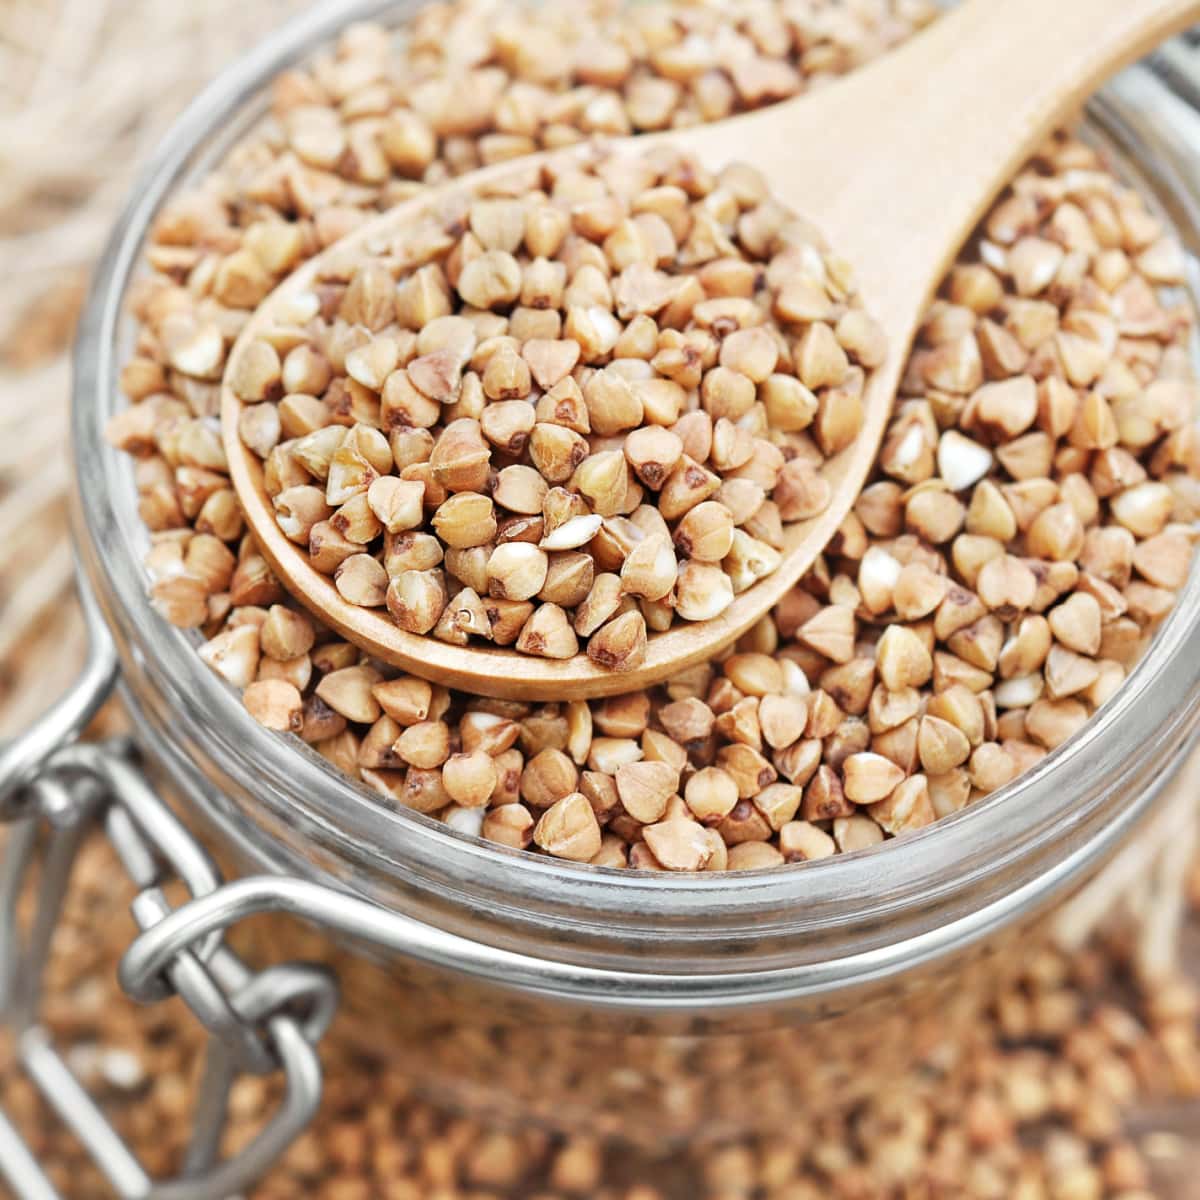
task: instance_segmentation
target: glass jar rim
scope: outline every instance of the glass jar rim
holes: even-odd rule
[[[572,928],[560,952],[587,960],[644,950],[696,962],[763,963],[768,941],[781,961],[821,963],[852,953],[873,970],[892,960],[901,944],[908,954],[941,954],[1044,904],[1110,852],[1147,807],[1182,755],[1200,717],[1200,576],[1193,572],[1175,610],[1117,695],[1071,740],[1011,785],[916,834],[865,851],[789,868],[700,876],[606,870],[501,849],[410,811],[392,812],[314,753],[258,726],[228,687],[198,658],[194,638],[164,624],[150,605],[138,549],[145,544],[135,512],[130,464],[103,442],[104,423],[119,401],[117,375],[124,306],[148,229],[162,202],[185,180],[219,156],[257,115],[253,105],[269,79],[354,20],[408,14],[418,5],[388,0],[324,5],[286,26],[210,86],[175,125],[147,167],[97,270],[78,336],[74,380],[75,525],[81,560],[127,663],[136,658],[173,706],[192,763],[220,761],[222,770],[248,788],[270,775],[280,782],[279,816],[293,804],[365,887],[379,875],[407,888],[438,887],[466,909],[491,905],[499,926],[527,928],[553,914]],[[1166,164],[1155,164],[1155,184],[1194,209],[1188,188]],[[1121,103],[1106,99],[1095,110],[1108,135],[1121,133]],[[673,947],[650,950],[666,931]]]

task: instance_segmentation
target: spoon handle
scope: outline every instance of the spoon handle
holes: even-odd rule
[[[864,294],[889,331],[912,330],[924,303],[991,202],[1055,126],[1069,116],[1112,74],[1200,18],[1200,0],[966,0],[911,41],[840,81],[783,105],[676,137],[711,161],[748,160],[767,172],[777,197],[814,219],[855,268]]]
[[[851,158],[849,171],[828,190],[831,200],[817,216],[836,245],[850,247],[865,291],[887,319],[894,312],[925,300],[996,196],[1056,125],[1071,116],[1110,75],[1200,18],[1199,0],[969,0],[906,47],[847,80],[836,120],[848,147],[869,146],[873,152]],[[822,107],[835,101],[838,85],[821,97]]]

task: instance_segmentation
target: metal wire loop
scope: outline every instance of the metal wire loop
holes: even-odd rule
[[[264,1174],[311,1121],[319,1104],[322,1080],[315,1047],[333,1019],[338,997],[334,976],[320,967],[296,962],[253,971],[225,944],[223,925],[181,942],[139,980],[137,999],[148,1004],[178,994],[209,1033],[204,1074],[183,1175],[171,1181],[154,1182],[71,1071],[39,1022],[41,980],[74,862],[87,835],[101,827],[137,891],[130,909],[144,938],[175,912],[164,888],[180,880],[190,893],[185,905],[216,898],[227,888],[213,860],[150,786],[125,739],[87,745],[73,742],[111,690],[116,658],[102,629],[93,627],[89,661],[75,688],[24,735],[0,747],[0,821],[10,824],[0,868],[0,1017],[16,1033],[17,1059],[64,1125],[74,1133],[122,1200],[219,1200],[242,1191]],[[240,1073],[283,1074],[285,1085],[281,1104],[258,1135],[233,1158],[221,1162],[219,1152],[232,1084]],[[20,1200],[62,1200],[11,1122],[0,1110],[0,1177]],[[18,902],[32,886],[35,918],[26,933],[18,920]],[[97,624],[94,606],[86,605],[92,627]]]
[[[328,969],[314,964],[295,963],[266,968],[249,980],[244,988],[232,997],[232,1006],[242,1020],[269,1027],[277,1016],[292,1015],[309,1044],[317,1045],[328,1029],[336,1013],[339,996],[335,977]]]

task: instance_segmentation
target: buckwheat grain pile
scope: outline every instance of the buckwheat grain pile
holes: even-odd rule
[[[1191,310],[1164,290],[1181,281],[1182,256],[1140,198],[1113,178],[1090,148],[1062,135],[1016,180],[955,268],[923,327],[874,479],[811,576],[721,662],[685,673],[661,689],[592,702],[537,706],[457,696],[412,677],[391,677],[287,604],[249,544],[224,562],[231,615],[201,651],[267,725],[295,732],[390,803],[438,815],[456,827],[510,845],[603,865],[686,870],[765,866],[860,848],[926,825],[1008,782],[1076,731],[1119,684],[1187,576],[1197,513],[1195,391],[1187,350]],[[161,538],[152,557],[162,587],[191,578],[186,565],[215,541],[188,534]]]
[[[642,156],[602,152],[532,167],[407,219],[386,244],[324,261],[311,287],[267,303],[256,315],[256,334],[229,365],[230,387],[241,402],[240,439],[259,459],[279,527],[351,605],[386,609],[400,629],[460,645],[480,640],[546,658],[572,658],[584,638],[593,663],[620,672],[641,664],[650,629],[715,618],[780,563],[786,525],[820,515],[828,506],[832,487],[817,469],[860,433],[867,373],[886,357],[884,333],[862,307],[848,269],[810,226],[773,201],[759,172],[734,165],[715,175],[695,160],[666,149]]]
[[[243,530],[212,414],[225,348],[275,279],[397,192],[344,177],[362,162],[332,125],[391,94],[382,35],[358,29],[309,74],[280,81],[274,121],[206,185],[164,216],[149,254],[157,272],[138,293],[142,337],[123,379],[134,404],[114,422],[113,441],[136,453],[142,512],[155,542],[147,560],[156,602],[170,621],[203,630],[202,657],[244,695],[248,709],[269,728],[292,731],[391,805],[409,807],[500,843],[600,865],[682,870],[764,867],[862,848],[924,826],[1009,782],[1080,728],[1119,685],[1188,575],[1200,492],[1188,304],[1173,290],[1183,279],[1182,253],[1140,196],[1113,176],[1096,152],[1068,134],[1053,138],[997,203],[953,269],[922,327],[873,479],[810,577],[720,661],[683,673],[663,688],[587,703],[529,705],[467,697],[379,667],[294,607]],[[463,638],[477,629],[519,640],[532,602],[488,594],[541,581],[541,561],[518,539],[493,567],[494,548],[439,546],[451,586],[409,555],[433,551],[433,534],[400,530],[376,555],[346,554],[342,587],[407,614],[459,595],[443,634]],[[322,97],[329,145],[289,140],[295,111]],[[658,535],[616,512],[608,521],[614,546],[658,545]],[[533,370],[496,326],[499,342],[481,374]],[[366,464],[375,432],[333,429]],[[560,604],[550,602],[553,645],[577,637]],[[323,513],[332,570],[349,540]],[[606,573],[594,570],[583,613],[617,613],[592,593]],[[745,520],[773,521],[765,494]],[[569,561],[554,586],[583,583]],[[367,487],[357,516],[376,527]],[[322,366],[305,353],[296,377]],[[505,496],[535,481],[515,474]],[[488,446],[481,418],[469,441]],[[496,499],[463,492],[481,510]]]

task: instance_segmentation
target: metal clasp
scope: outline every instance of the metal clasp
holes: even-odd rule
[[[144,980],[137,999],[149,1003],[178,994],[208,1031],[205,1062],[189,1148],[179,1179],[154,1182],[74,1075],[39,1021],[42,977],[73,866],[86,837],[102,828],[138,891],[130,909],[143,935],[173,913],[164,886],[176,879],[186,884],[191,901],[218,895],[226,886],[212,859],[150,787],[125,740],[92,746],[74,741],[110,692],[116,677],[116,655],[93,605],[85,603],[92,649],[77,685],[28,731],[0,748],[0,821],[10,825],[0,869],[0,1015],[15,1034],[18,1061],[63,1124],[79,1139],[121,1200],[223,1200],[260,1178],[310,1123],[319,1105],[323,1079],[315,1049],[338,1005],[336,981],[324,967],[294,962],[254,972],[226,945],[222,926],[178,947],[153,978]],[[239,1073],[283,1073],[285,1088],[280,1106],[256,1138],[229,1161],[218,1159],[230,1090]],[[60,1200],[59,1195],[9,1119],[0,1108],[0,1174],[20,1200]],[[23,931],[17,907],[28,888],[33,890],[33,921]]]

